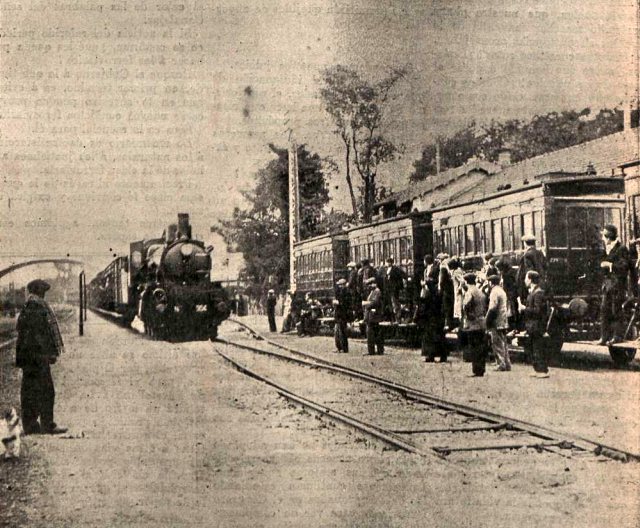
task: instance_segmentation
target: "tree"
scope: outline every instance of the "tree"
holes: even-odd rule
[[[379,166],[393,160],[401,148],[386,138],[382,132],[384,111],[397,84],[408,75],[408,68],[392,70],[387,77],[374,84],[369,83],[354,70],[342,65],[338,65],[322,71],[320,96],[335,126],[334,133],[340,137],[345,147],[345,157],[346,179],[349,189],[354,217],[358,218],[358,209],[351,176],[351,167],[352,161],[362,181],[362,218],[365,223],[370,222],[376,197],[376,178]]]
[[[242,272],[260,286],[267,284],[271,277],[273,286],[285,287],[289,282],[289,200],[288,177],[288,150],[270,144],[269,148],[277,156],[255,174],[256,186],[252,191],[242,193],[248,205],[247,209],[235,208],[231,219],[212,227],[212,231],[220,233],[232,251],[243,252],[245,267]],[[300,233],[302,239],[312,237],[322,233],[325,226],[325,217],[324,208],[329,201],[329,192],[323,168],[323,160],[316,154],[311,154],[304,145],[299,145],[298,150],[300,208]]]
[[[516,162],[556,150],[572,146],[620,131],[623,127],[623,115],[620,109],[603,109],[593,116],[589,107],[581,111],[567,110],[560,112],[550,112],[544,115],[536,115],[530,121],[510,120],[504,122],[492,121],[487,125],[480,126],[474,121],[450,137],[438,138],[441,152],[441,170],[461,166],[470,158],[475,156],[496,162],[499,148],[508,146],[512,151],[512,162]],[[432,143],[423,147],[421,158],[414,162],[414,170],[410,177],[411,182],[421,181],[436,173],[436,144]]]

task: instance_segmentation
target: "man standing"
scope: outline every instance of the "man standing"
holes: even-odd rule
[[[501,277],[497,274],[492,274],[487,277],[489,292],[489,305],[485,321],[486,327],[490,334],[493,352],[497,363],[496,371],[511,371],[511,364],[508,349],[506,336],[508,328],[508,305],[507,294],[500,285]]]
[[[603,345],[611,345],[621,342],[623,333],[621,312],[628,287],[627,280],[630,269],[630,261],[628,249],[617,239],[617,228],[613,225],[606,225],[602,232],[602,236],[605,248],[605,255],[600,265],[604,273],[604,278],[602,286],[601,317],[601,338],[598,344]]]
[[[337,283],[336,295],[333,301],[334,309],[334,316],[335,322],[334,331],[335,343],[337,352],[348,353],[347,325],[351,317],[351,296],[346,279],[340,279]]]
[[[355,262],[352,261],[347,264],[347,287],[350,294],[352,305],[351,307],[354,319],[359,319],[359,312],[361,308],[361,299],[359,295],[358,276],[358,270]]]
[[[485,327],[486,301],[485,297],[476,286],[476,275],[473,273],[468,273],[463,276],[466,283],[466,290],[463,300],[463,324],[462,331],[464,335],[464,342],[469,354],[472,359],[472,377],[482,377],[485,373],[487,352],[484,343]]]
[[[382,319],[382,294],[377,284],[375,277],[372,277],[367,280],[365,285],[369,288],[370,293],[366,301],[362,301],[367,329],[367,343],[368,351],[367,355],[384,355],[384,337],[380,328],[380,323]]]
[[[25,434],[58,434],[66,432],[67,428],[57,426],[54,420],[54,408],[55,392],[50,367],[65,350],[55,315],[44,299],[46,292],[51,288],[48,283],[39,279],[31,282],[27,285],[29,295],[26,303],[19,316],[17,325],[16,366],[22,369],[21,397],[22,417]]]
[[[394,316],[395,322],[400,323],[401,321],[401,313],[400,292],[403,288],[406,275],[402,269],[394,264],[394,258],[388,258],[387,261],[386,282],[385,287],[388,293],[391,303]]]
[[[441,307],[440,296],[437,289],[436,278],[432,273],[426,277],[419,297],[414,315],[414,322],[420,330],[422,335],[421,344],[421,355],[425,358],[424,362],[435,362],[435,357],[439,355],[441,363],[446,363],[448,352],[445,340],[443,315]]]
[[[524,318],[525,329],[529,337],[526,347],[527,354],[533,357],[534,374],[531,377],[546,378],[550,378],[544,336],[546,331],[547,321],[547,301],[545,292],[540,286],[540,275],[534,271],[528,271],[525,277],[525,284],[529,291],[525,306],[518,298],[519,310]]]
[[[274,289],[270,289],[268,292],[266,302],[266,307],[269,326],[270,332],[276,332],[277,330],[275,318],[275,312],[277,300]]]
[[[528,291],[525,285],[525,277],[528,271],[535,271],[539,274],[541,287],[544,283],[546,270],[546,258],[543,252],[535,247],[536,237],[530,234],[526,234],[521,238],[525,245],[526,249],[520,260],[519,267],[516,277],[516,281],[518,289],[518,294],[521,300],[526,299]]]

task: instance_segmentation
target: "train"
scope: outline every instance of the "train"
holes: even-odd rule
[[[511,165],[508,161],[500,168],[475,162],[465,171],[456,170],[454,175],[444,175],[421,191],[422,195],[404,192],[375,206],[380,217],[374,222],[325,236],[323,248],[328,257],[319,260],[314,257],[314,242],[302,241],[295,246],[296,282],[306,284],[306,291],[313,291],[314,282],[308,279],[318,274],[317,262],[338,264],[337,269],[324,268],[323,296],[329,300],[331,291],[330,277],[342,277],[346,271],[346,260],[333,258],[332,248],[340,247],[341,254],[349,251],[350,259],[357,262],[366,257],[374,267],[382,266],[387,257],[393,257],[416,287],[416,278],[421,274],[423,256],[443,253],[460,258],[469,268],[480,269],[485,253],[504,258],[516,267],[524,250],[521,239],[524,234],[534,234],[538,245],[547,256],[549,280],[545,286],[552,296],[555,314],[551,326],[551,348],[559,352],[566,340],[588,340],[597,338],[602,277],[599,264],[603,249],[600,232],[606,224],[617,226],[623,244],[640,243],[640,186],[637,133],[634,129]],[[387,324],[388,332],[394,333],[411,323],[404,325]],[[413,289],[409,288],[404,300],[410,306]],[[433,200],[435,188],[446,193]]]
[[[128,256],[117,257],[91,280],[87,288],[89,307],[118,315],[125,325],[130,325],[137,315],[142,322],[146,333],[156,338],[168,340],[198,340],[215,339],[218,334],[218,327],[230,315],[228,294],[220,282],[211,282],[212,257],[213,248],[194,238],[187,213],[179,213],[177,224],[169,224],[160,238],[147,239],[131,242]]]

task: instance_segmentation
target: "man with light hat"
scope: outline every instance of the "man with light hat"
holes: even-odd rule
[[[381,331],[380,324],[382,320],[382,294],[377,284],[375,277],[372,277],[367,280],[365,285],[368,287],[370,292],[366,301],[362,301],[362,305],[364,310],[364,319],[367,326],[367,343],[368,351],[367,355],[384,355],[384,337]]]
[[[334,335],[335,343],[337,352],[348,353],[348,348],[347,325],[352,316],[352,306],[351,295],[349,290],[347,281],[341,278],[337,283],[335,298],[332,303],[334,307],[334,320],[335,318]]]
[[[266,307],[269,326],[270,332],[276,332],[277,330],[275,318],[275,312],[277,301],[274,290],[270,289],[268,292],[266,302]]]
[[[68,428],[60,427],[54,422],[54,412],[55,390],[50,367],[65,350],[56,317],[44,298],[51,285],[37,278],[26,286],[29,293],[27,301],[20,314],[17,322],[16,367],[22,368],[21,401],[23,426],[26,434],[58,434],[66,432]]]
[[[617,239],[618,233],[617,226],[607,224],[601,232],[604,245],[605,253],[600,265],[604,275],[602,286],[602,296],[600,312],[601,322],[601,338],[598,344],[603,345],[611,345],[622,341],[623,325],[620,315],[628,287],[627,280],[631,266],[630,256],[626,247]]]
[[[520,260],[518,271],[516,277],[517,289],[520,299],[524,302],[528,295],[528,289],[525,285],[525,276],[530,271],[535,271],[539,274],[541,287],[544,285],[547,265],[545,254],[535,247],[536,237],[532,234],[525,234],[521,239],[527,247]]]

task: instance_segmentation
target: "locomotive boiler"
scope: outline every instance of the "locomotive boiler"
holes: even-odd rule
[[[125,324],[130,324],[137,315],[144,325],[146,333],[161,339],[198,340],[216,338],[219,324],[229,316],[227,295],[221,284],[210,280],[213,247],[205,247],[203,242],[193,238],[188,214],[178,214],[178,223],[169,225],[161,238],[140,240],[130,243],[129,256],[117,258],[91,281],[89,294],[92,306],[120,314]]]

